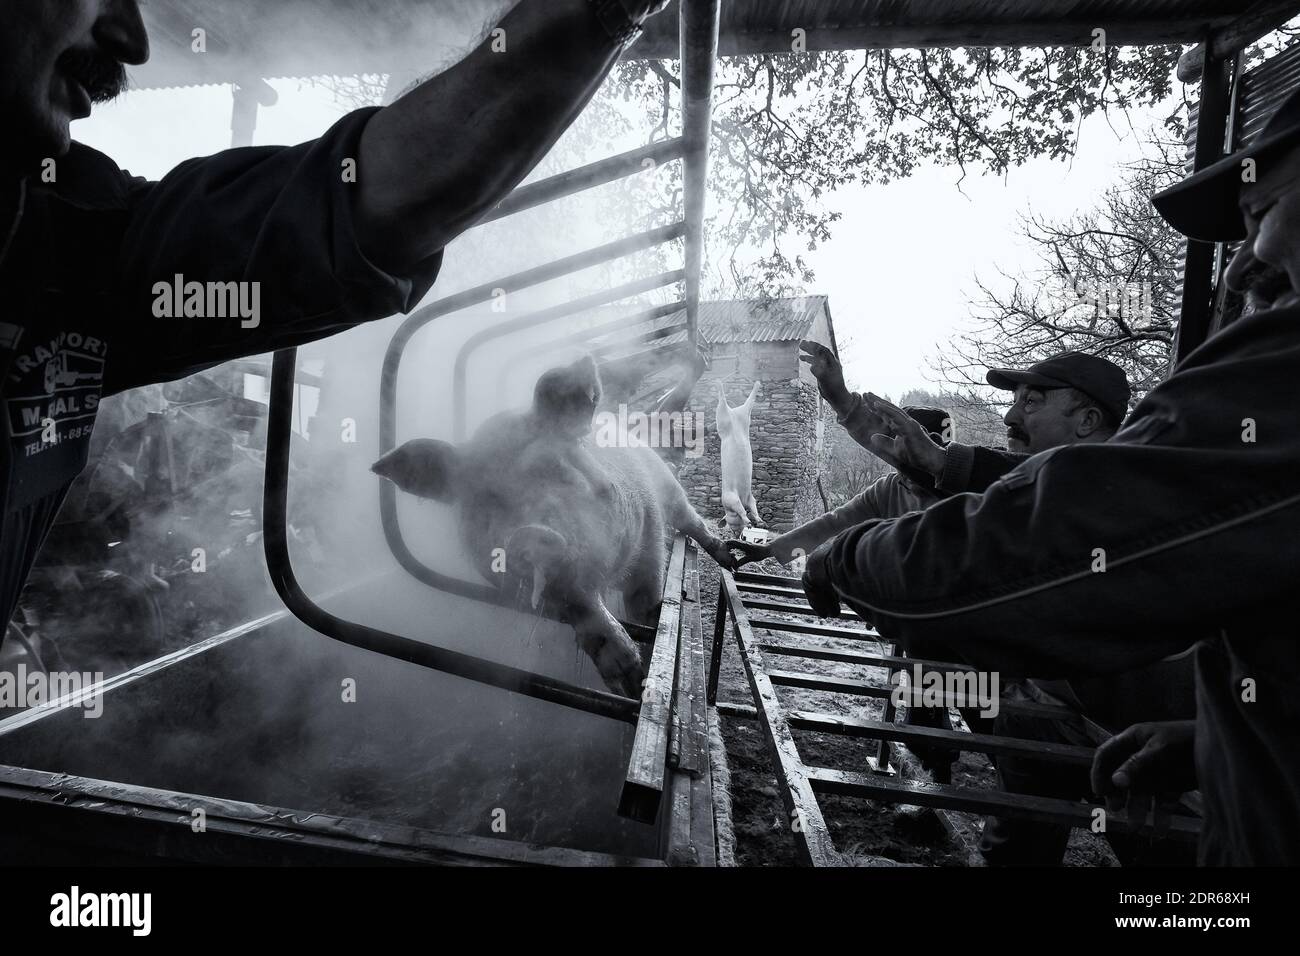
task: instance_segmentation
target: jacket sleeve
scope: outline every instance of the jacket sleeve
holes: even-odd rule
[[[945,470],[934,480],[930,481],[938,494],[954,494],[968,492],[982,493],[992,484],[1026,460],[1030,456],[1002,449],[980,446],[970,446],[952,441],[946,448]]]
[[[106,393],[181,377],[231,359],[307,343],[361,323],[411,310],[431,287],[442,259],[438,252],[406,276],[392,276],[371,263],[357,246],[353,213],[355,183],[366,171],[355,167],[362,133],[374,109],[349,113],[319,139],[296,146],[235,149],[183,163],[157,183],[135,180],[130,183],[130,211],[118,258],[119,287],[113,312],[112,351],[106,369]],[[241,315],[175,315],[175,285],[244,283],[244,304],[257,306],[256,322]]]
[[[887,486],[898,479],[892,474],[879,478],[859,494],[844,504],[774,539],[771,543],[773,554],[781,563],[788,564],[794,559],[796,550],[809,554],[820,545],[840,532],[866,521],[891,515],[885,505]]]
[[[913,483],[940,496],[966,492],[983,492],[994,482],[1026,460],[1029,456],[1002,449],[980,446],[971,446],[953,442],[946,446],[947,456],[944,471],[938,478],[922,470],[905,466],[897,470]],[[837,419],[858,445],[870,450],[870,438],[877,426],[860,395],[855,394],[848,413]]]
[[[957,657],[979,668],[1052,678],[1113,672],[1152,662],[1188,647],[1234,619],[1254,618],[1290,599],[1300,558],[1300,435],[1294,425],[1294,380],[1300,365],[1299,308],[1262,313],[1233,324],[1190,355],[1174,375],[1144,398],[1123,430],[1106,443],[1059,448],[1028,459],[981,495],[963,494],[897,520],[874,522],[846,531],[810,558],[810,575],[831,584],[845,601],[906,647]]]

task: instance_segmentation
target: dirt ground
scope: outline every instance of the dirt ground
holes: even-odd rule
[[[850,864],[877,856],[903,864],[931,866],[980,866],[984,862],[977,849],[982,821],[977,815],[950,813],[942,817],[932,809],[893,805],[827,794],[818,800],[836,847]],[[795,847],[760,726],[756,721],[722,716],[718,719],[730,774],[730,800],[735,839],[735,863],[742,866],[796,865]],[[805,764],[865,771],[867,755],[874,753],[875,742],[795,730],[795,739]],[[778,693],[786,710],[811,710],[837,716],[880,719],[883,701],[781,686]],[[733,634],[727,629],[720,672],[718,700],[750,705],[754,703]],[[1070,866],[1112,866],[1118,864],[1105,840],[1075,829],[1064,862]],[[955,786],[990,789],[997,785],[993,768],[983,755],[964,752],[952,771]],[[804,659],[789,668],[884,683],[888,676],[882,668]],[[719,570],[709,562],[701,562],[702,605],[706,638],[712,640]],[[906,778],[928,781],[930,776],[901,745],[894,745]],[[801,635],[799,641],[834,649],[861,650],[861,642]],[[773,559],[746,569],[789,577],[790,572]],[[764,617],[781,616],[778,612],[763,611]]]

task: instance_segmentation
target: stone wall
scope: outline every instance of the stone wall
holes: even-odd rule
[[[686,457],[678,476],[693,504],[711,525],[722,518],[720,483],[720,443],[716,427],[717,381],[723,381],[729,404],[736,406],[745,400],[756,376],[761,386],[753,411],[750,430],[754,461],[753,488],[759,512],[766,526],[782,532],[823,512],[815,480],[827,467],[823,440],[825,426],[818,428],[819,409],[825,409],[810,378],[800,373],[797,341],[714,346],[711,366],[694,388],[687,411],[702,413],[706,428],[705,453],[699,458]]]

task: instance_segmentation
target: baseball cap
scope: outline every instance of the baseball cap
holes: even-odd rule
[[[1286,98],[1250,145],[1226,157],[1155,195],[1152,202],[1163,218],[1179,232],[1191,238],[1208,242],[1237,241],[1247,237],[1247,229],[1239,204],[1243,183],[1244,161],[1255,159],[1257,177],[1270,162],[1284,159],[1291,149],[1300,145],[1300,90]]]
[[[1000,389],[1013,390],[1019,385],[1024,384],[1045,388],[1072,387],[1086,394],[1111,416],[1115,422],[1122,422],[1126,416],[1131,390],[1126,374],[1118,365],[1097,356],[1075,351],[1068,351],[1038,362],[1023,370],[1009,369],[990,369],[986,376],[988,383]]]
[[[906,406],[902,409],[910,417],[919,423],[938,441],[945,444],[947,440],[943,437],[947,426],[952,420],[951,413],[944,409],[920,406]]]

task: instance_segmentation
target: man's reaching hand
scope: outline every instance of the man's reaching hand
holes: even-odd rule
[[[801,351],[800,360],[809,365],[810,371],[818,383],[819,390],[823,398],[841,415],[845,414],[851,406],[853,398],[846,385],[841,364],[838,358],[831,350],[816,342],[805,340],[798,343]]]
[[[926,428],[900,408],[869,392],[864,400],[869,410],[879,416],[884,424],[884,432],[871,435],[869,448],[877,456],[896,468],[910,468],[925,472],[938,479],[943,472],[946,461],[946,453],[943,447],[935,442]]]
[[[1194,758],[1195,720],[1137,723],[1109,739],[1096,750],[1091,772],[1092,787],[1097,795],[1104,797],[1112,810],[1126,809],[1129,820],[1138,826],[1163,799],[1170,799],[1197,787]]]

